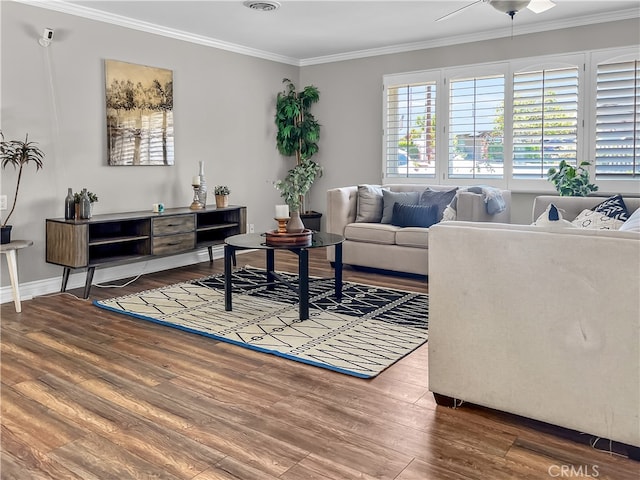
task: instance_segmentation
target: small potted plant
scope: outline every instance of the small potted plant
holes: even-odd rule
[[[230,189],[225,185],[218,185],[214,187],[214,191],[216,202],[216,207],[218,208],[227,207],[229,203],[228,197],[230,193]]]
[[[586,196],[598,190],[598,186],[589,182],[589,172],[583,167],[591,164],[585,161],[581,162],[578,167],[574,167],[566,162],[565,160],[561,160],[557,169],[553,167],[549,169],[547,174],[548,180],[554,184],[560,196]]]
[[[0,161],[3,169],[10,165],[18,169],[18,174],[13,202],[12,207],[9,213],[5,218],[1,225],[1,235],[0,244],[10,243],[12,226],[8,222],[15,209],[24,166],[29,163],[34,163],[36,167],[36,171],[43,167],[43,159],[45,155],[37,146],[37,142],[28,142],[28,133],[24,141],[18,140],[13,140],[5,141],[2,133],[0,130]]]
[[[73,194],[75,206],[75,215],[76,219],[80,219],[80,204],[82,195],[81,192],[76,192]],[[91,206],[91,216],[93,213],[93,207],[95,202],[98,202],[98,196],[94,193],[87,191],[87,195],[89,199]]]

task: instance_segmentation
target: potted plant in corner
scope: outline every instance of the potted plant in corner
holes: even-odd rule
[[[585,161],[581,162],[578,167],[574,167],[566,162],[565,160],[561,160],[557,169],[553,167],[548,170],[547,176],[549,181],[553,183],[560,196],[586,196],[598,190],[598,186],[589,182],[589,172],[583,167],[591,165]]]
[[[0,226],[1,228],[1,236],[0,243],[4,244],[11,242],[11,233],[12,225],[8,224],[9,219],[15,210],[24,166],[32,161],[36,166],[36,171],[43,167],[42,161],[45,155],[37,146],[37,142],[29,142],[27,133],[24,141],[18,140],[5,141],[3,133],[0,130],[0,159],[2,168],[5,169],[9,164],[18,169],[18,174],[13,202],[11,209]]]
[[[220,186],[215,186],[214,191],[216,202],[216,207],[218,208],[227,207],[229,204],[228,195],[229,197],[230,192],[229,188],[225,185],[218,185]]]
[[[318,141],[320,137],[320,125],[310,112],[311,106],[319,100],[319,91],[314,85],[307,86],[301,91],[297,91],[295,85],[286,77],[283,81],[286,85],[285,90],[277,94],[275,122],[277,127],[276,144],[278,150],[283,156],[290,157],[295,156],[296,163],[284,179],[278,181],[274,184],[280,191],[282,197],[289,206],[292,220],[290,222],[294,229],[299,229],[298,218],[307,216],[317,218],[318,223],[321,215],[316,212],[307,212],[305,205],[305,196],[316,178],[322,174],[321,166],[310,159],[318,150]],[[313,229],[319,230],[319,226]]]

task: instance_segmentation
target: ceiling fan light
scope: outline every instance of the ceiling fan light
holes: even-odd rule
[[[268,0],[257,1],[259,0],[248,0],[243,2],[243,5],[253,10],[262,11],[272,11],[277,9],[281,6],[279,2]]]
[[[500,12],[506,13],[512,17],[519,11],[527,7],[532,0],[489,0],[490,5]]]

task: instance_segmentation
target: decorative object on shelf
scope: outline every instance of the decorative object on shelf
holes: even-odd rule
[[[203,206],[203,208],[206,208],[207,194],[207,187],[206,178],[204,172],[204,162],[200,160],[199,165],[199,169],[200,185],[198,193],[199,201]]]
[[[81,219],[87,219],[91,218],[91,202],[89,198],[88,193],[86,188],[83,188],[79,204],[80,216]]]
[[[228,207],[229,203],[228,197],[230,194],[230,189],[225,185],[219,185],[214,187],[214,192],[216,200],[216,207],[219,208]]]
[[[11,140],[5,141],[2,131],[0,131],[0,161],[3,170],[9,165],[18,168],[18,173],[13,203],[11,209],[0,226],[1,228],[0,243],[5,244],[11,242],[11,232],[12,226],[8,222],[15,209],[24,166],[32,161],[36,166],[36,171],[43,167],[43,159],[45,155],[37,146],[37,142],[29,142],[27,133],[24,141],[20,140]]]
[[[565,160],[561,160],[557,169],[553,167],[549,169],[547,174],[548,180],[554,184],[560,196],[586,196],[598,190],[598,186],[589,182],[589,172],[583,167],[591,165],[590,163],[585,161],[581,162],[577,168],[568,164]]]
[[[111,60],[105,60],[107,129],[108,137],[108,164],[120,166],[127,165],[174,165],[173,108],[173,74],[171,70],[146,66]]]
[[[277,94],[275,122],[277,127],[276,144],[278,151],[284,156],[290,157],[295,156],[296,164],[288,173],[284,179],[275,182],[275,186],[281,191],[281,195],[289,206],[292,211],[305,212],[305,196],[316,178],[322,175],[322,167],[310,159],[318,150],[318,141],[320,137],[320,125],[310,112],[311,106],[319,100],[319,91],[314,85],[307,86],[301,91],[297,93],[295,85],[287,78],[282,80],[286,85],[285,90]]]
[[[156,203],[154,204],[152,209],[154,213],[163,213],[165,209],[165,207],[163,203]]]
[[[93,204],[98,201],[98,196],[84,188],[82,192],[77,192],[73,194],[75,206],[75,218],[78,219],[84,218],[81,215],[81,211],[82,195],[84,190],[87,190],[87,196],[89,200],[90,204],[89,209],[89,217],[85,218],[91,218],[93,211]]]
[[[285,204],[283,205],[275,205],[275,215],[274,219],[278,222],[278,228],[277,232],[281,234],[286,233],[286,229],[287,223],[290,218],[289,213],[289,206]]]
[[[191,204],[189,208],[195,210],[203,209],[204,205],[200,203],[199,196],[200,181],[200,177],[201,176],[197,175],[192,177],[192,185],[194,192],[194,196]]]
[[[287,224],[286,229],[288,233],[298,233],[305,230],[304,222],[303,224],[299,211],[295,210],[290,213],[290,218]]]
[[[75,217],[75,202],[73,193],[72,188],[68,188],[68,193],[65,199],[65,220],[73,220]]]

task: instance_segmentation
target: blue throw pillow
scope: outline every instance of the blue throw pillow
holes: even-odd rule
[[[395,203],[393,206],[393,211],[391,224],[401,227],[423,227],[427,228],[439,221],[437,217],[438,209],[436,205],[407,205],[399,203]]]

